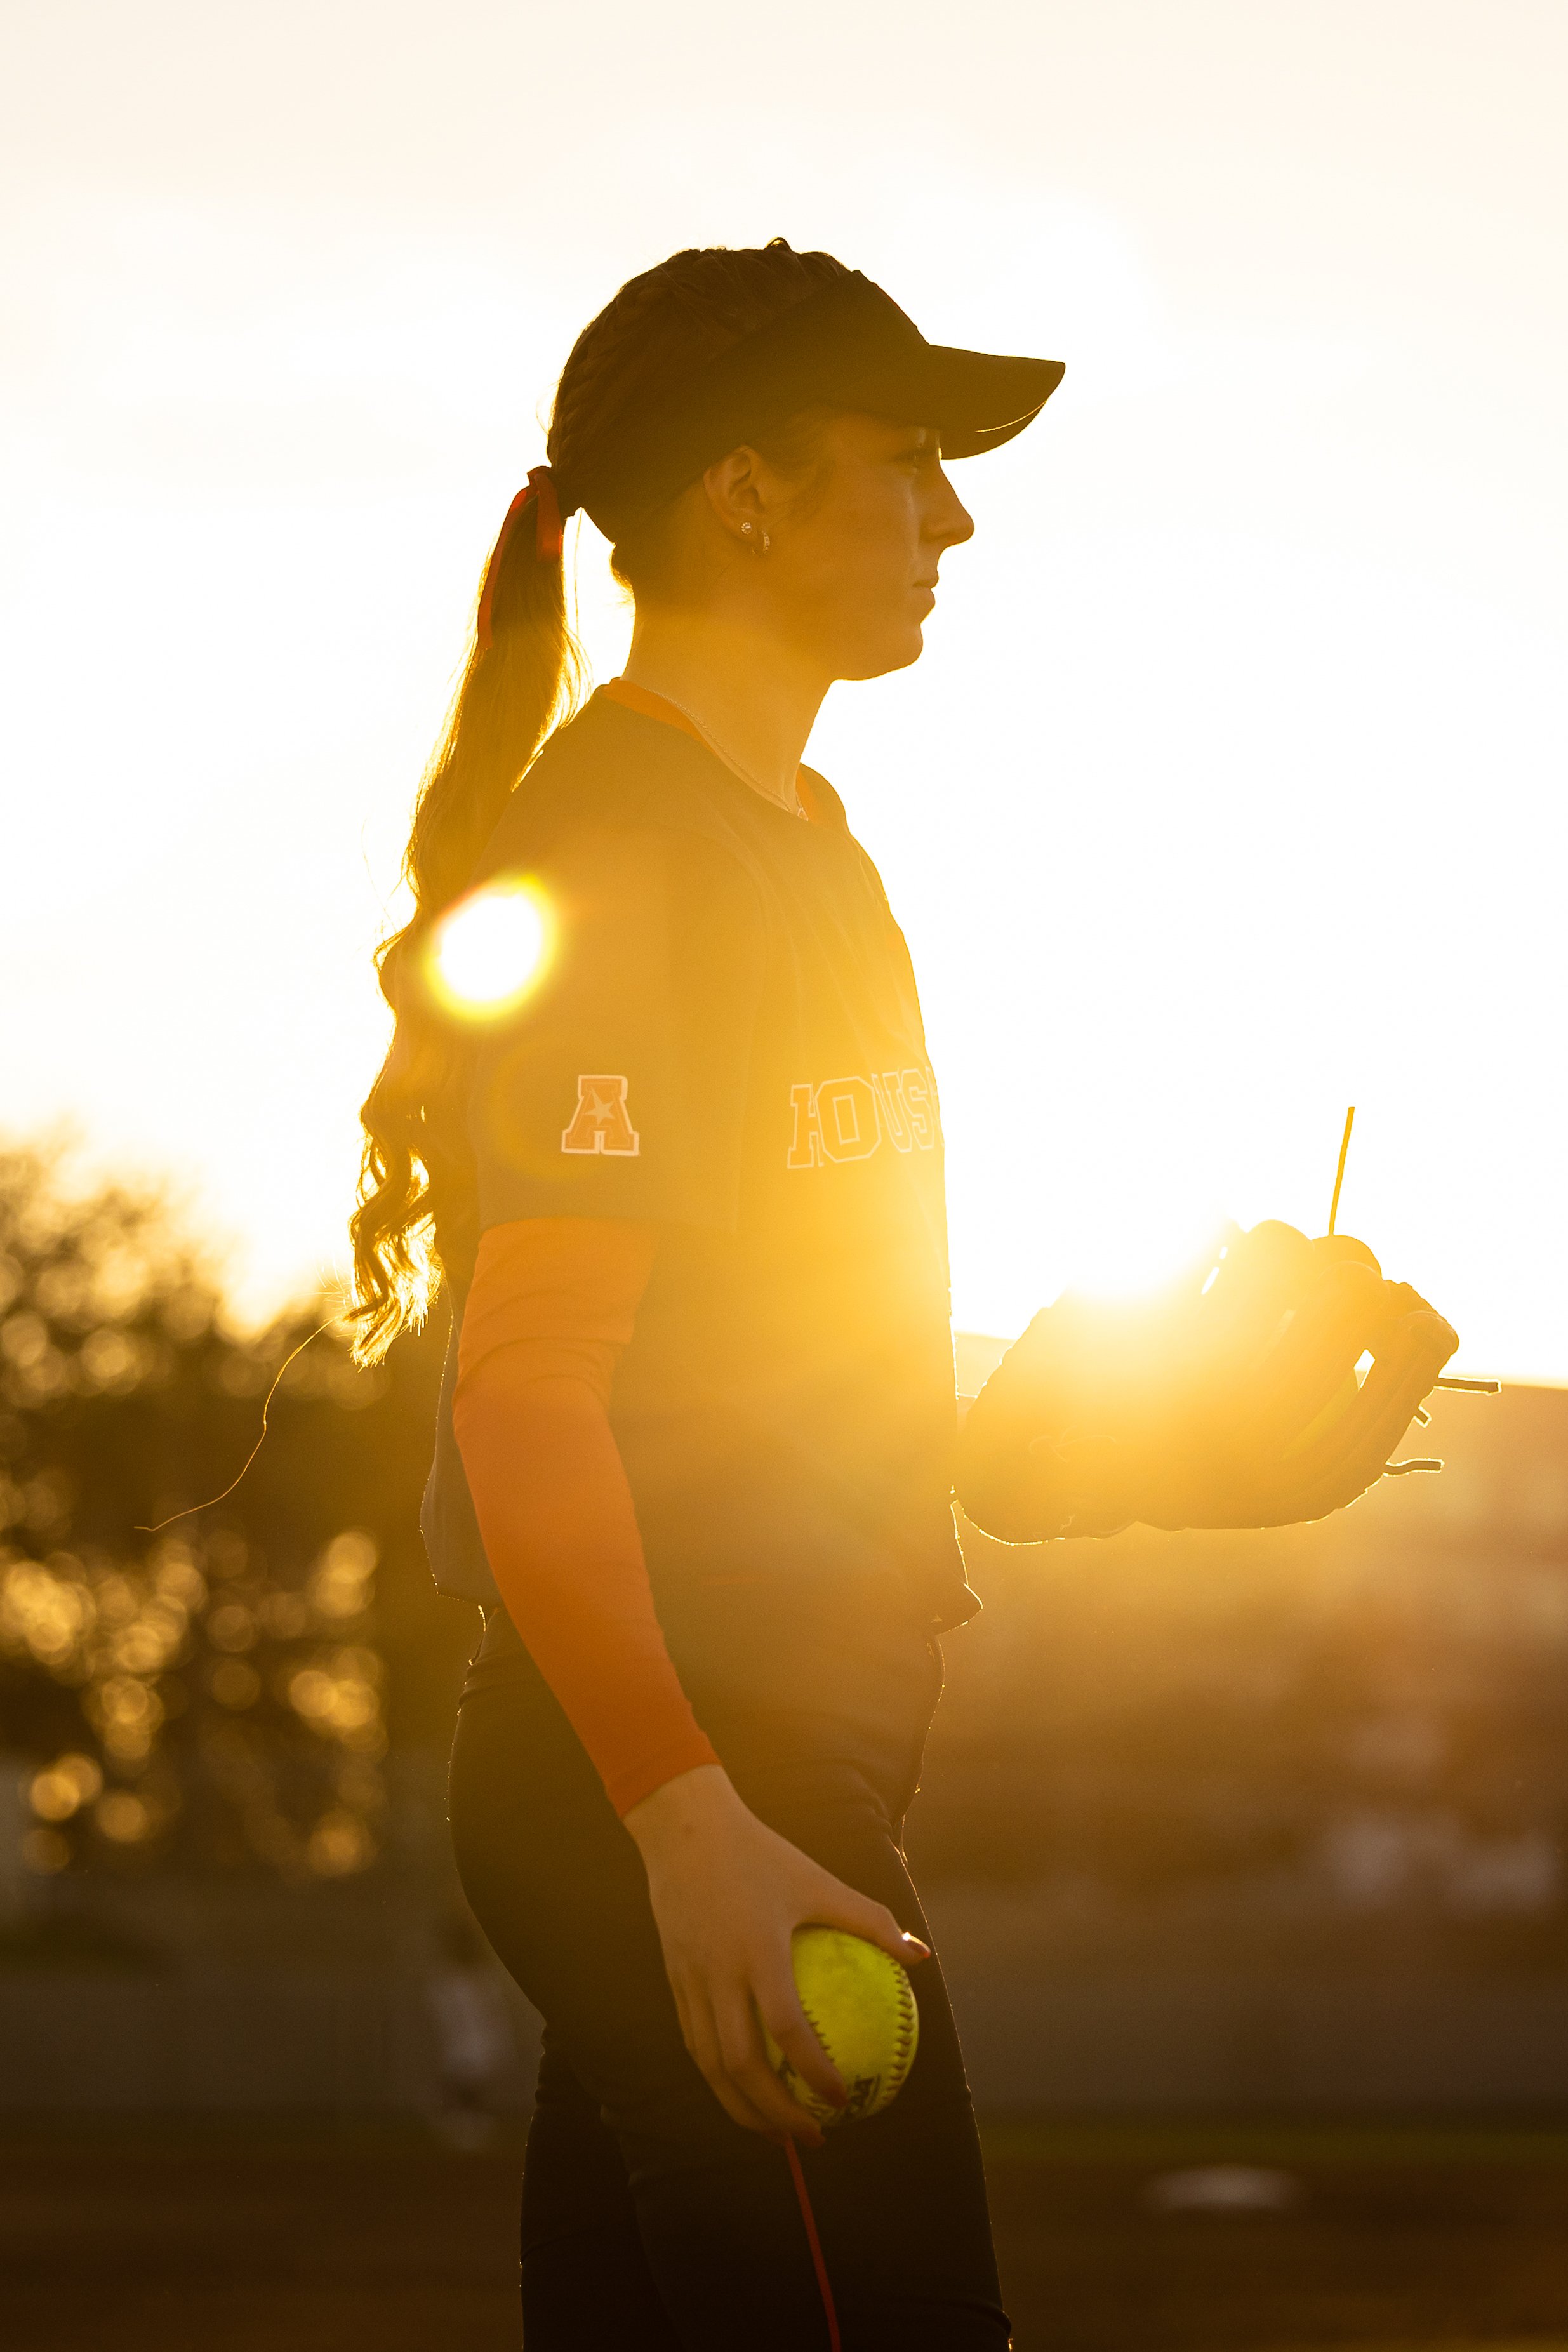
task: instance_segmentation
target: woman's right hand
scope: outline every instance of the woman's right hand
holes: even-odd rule
[[[763,2046],[762,2022],[806,2083],[832,2105],[842,2106],[847,2094],[802,2011],[794,1979],[790,1940],[796,1927],[815,1923],[847,1930],[878,1946],[907,1968],[929,1957],[927,1946],[900,1929],[891,1912],[824,1870],[749,1811],[721,1768],[711,1764],[680,1774],[630,1809],[624,1819],[644,1858],[654,1913],[688,2050],[728,2114],[739,2124],[781,2140],[789,2135],[818,2145],[821,2130],[775,2076]]]

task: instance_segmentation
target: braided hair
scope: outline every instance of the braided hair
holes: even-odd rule
[[[419,965],[434,925],[463,891],[510,798],[550,733],[579,707],[585,666],[567,617],[563,556],[530,527],[504,533],[488,570],[485,613],[416,800],[402,874],[416,902],[409,921],[383,943],[376,959],[380,986],[395,1016],[392,1044],[361,1113],[364,1139],[357,1208],[352,1219],[357,1360],[375,1363],[401,1331],[422,1324],[447,1265],[466,1264],[476,1244],[472,1165],[461,1133],[465,1057],[422,987]],[[781,238],[757,249],[689,248],[626,282],[577,338],[559,381],[546,446],[552,467],[569,479],[593,474],[596,455],[642,407],[668,395],[693,371],[847,270],[829,254],[795,251]],[[635,593],[656,594],[666,583],[668,508],[647,515],[606,513],[615,575]]]

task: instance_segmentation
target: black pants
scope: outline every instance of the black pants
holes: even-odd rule
[[[451,1821],[463,1886],[497,1953],[547,2022],[537,2105],[527,2147],[522,2209],[522,2299],[528,2352],[826,2352],[828,2326],[785,2151],[728,2118],[684,2048],[637,1852],[552,1695],[524,1659],[510,1677],[477,1673],[464,1695],[453,1761]],[[935,1958],[915,1974],[921,2018],[919,2053],[901,2095],[879,2116],[846,2126],[801,2158],[846,2352],[1004,2352],[1010,2337],[997,2284],[979,2147],[950,2007]],[[704,1723],[752,1810],[825,1867],[892,1910],[906,1928],[930,1939],[898,1842],[925,1727],[923,1716],[898,1739],[825,1738],[823,1722],[749,1717],[726,1729],[709,1706]]]

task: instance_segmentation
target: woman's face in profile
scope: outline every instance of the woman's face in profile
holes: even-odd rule
[[[923,623],[934,605],[939,561],[945,550],[972,537],[973,525],[942,467],[938,434],[929,426],[900,425],[854,411],[831,415],[824,425],[817,480],[795,514],[782,517],[768,556],[768,586],[781,632],[831,678],[873,677],[913,663],[921,653]]]

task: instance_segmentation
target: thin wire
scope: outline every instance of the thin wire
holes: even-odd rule
[[[1352,1105],[1347,1111],[1338,1162],[1327,1229],[1328,1235],[1331,1237],[1335,1233],[1338,1209],[1356,1107]]]
[[[255,1445],[237,1475],[221,1493],[198,1505],[188,1507],[151,1526],[135,1525],[133,1531],[154,1534],[187,1517],[216,1507],[232,1495],[247,1473],[259,1453],[268,1434],[269,1409],[279,1384],[289,1367],[311,1342],[339,1321],[340,1316],[335,1314],[321,1324],[295,1347],[280,1366],[269,1387],[263,1403],[260,1432]]]

